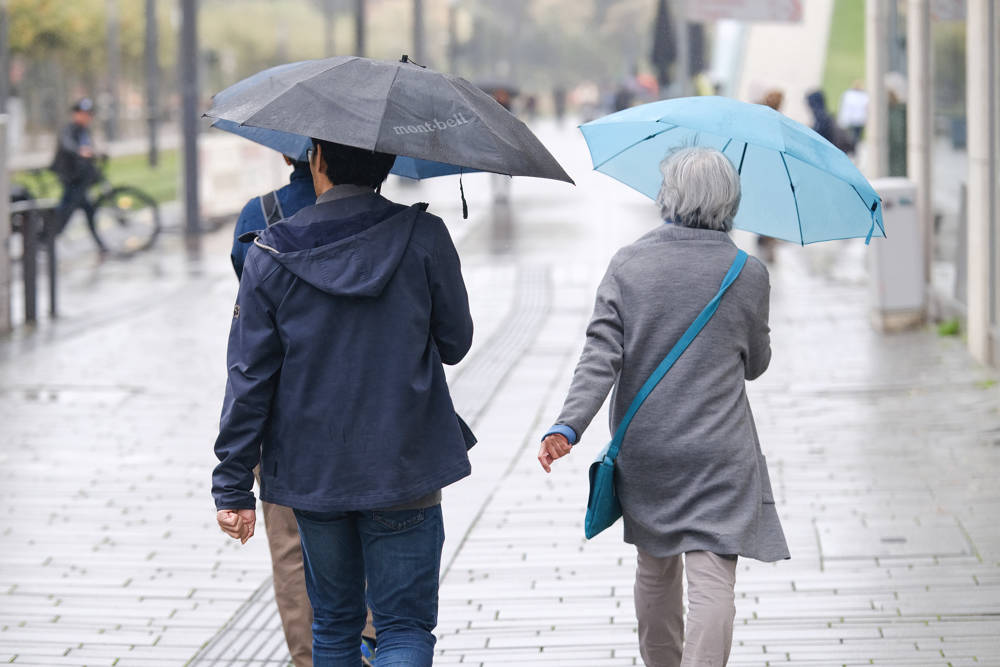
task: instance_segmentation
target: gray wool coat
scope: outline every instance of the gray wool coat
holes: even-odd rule
[[[616,488],[623,510],[626,541],[657,557],[665,557],[696,550],[774,561],[789,557],[745,389],[745,380],[754,380],[767,369],[771,354],[768,322],[769,280],[765,266],[752,257],[722,300],[717,311],[637,412],[625,436],[616,465]],[[664,224],[616,253],[597,292],[594,313],[567,398],[557,422],[582,435],[612,389],[611,432],[615,430],[638,390],[717,291],[738,249],[726,233]]]

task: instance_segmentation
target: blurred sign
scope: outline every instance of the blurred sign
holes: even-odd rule
[[[931,0],[931,12],[934,19],[946,21],[955,21],[964,20],[966,16],[966,0]]]
[[[248,200],[279,188],[288,183],[289,170],[279,153],[243,138],[219,132],[201,134],[198,147],[199,157],[199,196],[202,216],[208,219],[236,217]]]
[[[800,22],[803,16],[803,0],[687,0],[687,20],[694,22],[706,22],[727,19],[743,21]]]

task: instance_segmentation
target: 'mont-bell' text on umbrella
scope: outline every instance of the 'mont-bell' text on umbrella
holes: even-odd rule
[[[443,121],[436,118],[430,121],[424,123],[413,125],[403,125],[393,126],[393,130],[396,135],[426,133],[444,130],[457,127],[472,122],[461,112],[459,112]]]

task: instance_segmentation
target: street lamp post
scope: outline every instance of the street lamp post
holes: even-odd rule
[[[365,54],[366,42],[365,38],[366,28],[366,4],[365,0],[355,0],[355,37],[356,55],[363,57]]]
[[[116,139],[118,135],[119,100],[118,91],[118,85],[120,69],[120,58],[118,0],[107,0],[106,5],[107,20],[106,24],[107,36],[108,93],[109,107],[105,125],[107,137],[110,141]]]
[[[424,8],[422,0],[413,0],[413,58],[417,63],[426,64],[426,59],[424,33]]]
[[[908,78],[907,129],[907,156],[908,176],[917,186],[916,212],[924,241],[924,274],[928,281],[931,275],[933,247],[932,168],[932,130],[931,31],[930,8],[925,0],[909,0],[907,6],[907,28],[906,51]]]
[[[197,8],[197,0],[180,0],[181,12],[181,25],[179,63],[180,84],[182,101],[183,173],[185,204],[184,208],[185,222],[184,230],[186,247],[190,255],[197,255],[200,251],[200,234],[198,178],[198,100],[199,96],[198,73]]]
[[[145,45],[146,97],[148,132],[148,165],[155,167],[158,163],[158,99],[157,95],[159,83],[158,42],[158,29],[156,17],[156,0],[146,0],[145,7]]]
[[[334,56],[335,46],[334,30],[335,26],[335,5],[334,0],[323,0],[324,24],[324,37],[325,57],[330,57]]]
[[[457,37],[457,11],[459,0],[449,0],[448,5],[447,25],[448,35],[448,72],[456,75],[457,55],[458,50]]]
[[[865,42],[866,64],[866,86],[869,93],[868,120],[865,128],[866,140],[866,171],[869,178],[885,177],[888,173],[888,100],[885,78],[888,62],[888,49],[887,40],[889,12],[888,0],[866,0],[866,31]]]
[[[1000,74],[1000,58],[996,55],[1000,16],[994,0],[967,0],[967,101],[969,170],[968,174],[967,303],[967,329],[969,350],[979,362],[1000,364],[1000,327],[997,323],[997,301],[1000,297],[1000,274],[1000,239],[1000,185],[1000,157],[996,154],[1000,129],[997,78]]]
[[[9,95],[9,44],[8,23],[7,0],[0,0],[0,114],[6,113],[7,109],[7,102]]]

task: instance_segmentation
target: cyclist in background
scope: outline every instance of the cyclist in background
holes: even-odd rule
[[[93,102],[88,98],[81,98],[72,108],[72,121],[59,132],[56,154],[51,167],[63,186],[63,192],[59,207],[59,222],[57,228],[57,234],[61,232],[73,214],[78,208],[83,210],[86,216],[88,227],[101,253],[107,253],[107,248],[98,236],[95,225],[95,208],[88,196],[88,188],[100,180],[100,171],[95,163],[96,155],[93,139],[90,128],[93,118],[94,108]]]

